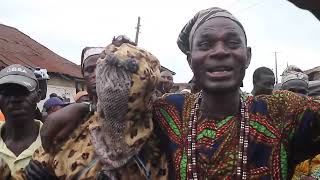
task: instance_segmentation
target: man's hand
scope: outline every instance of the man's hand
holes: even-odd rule
[[[71,104],[49,115],[46,120],[42,127],[41,132],[41,136],[43,148],[47,151],[50,151],[51,148],[65,140],[81,122],[82,122],[89,111],[88,105],[81,103],[74,103],[76,104]]]
[[[50,180],[58,180],[58,178],[53,175],[47,170],[38,162],[31,160],[28,165],[24,170],[26,178],[29,180],[45,180],[43,179]]]

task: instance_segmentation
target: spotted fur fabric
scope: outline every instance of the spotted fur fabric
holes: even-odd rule
[[[44,168],[59,179],[96,179],[102,172],[107,175],[109,179],[130,180],[157,179],[168,179],[168,170],[167,161],[164,154],[160,152],[159,139],[153,132],[152,109],[153,100],[152,95],[160,74],[159,70],[160,66],[158,60],[151,54],[143,50],[126,43],[124,44],[113,44],[106,47],[98,61],[97,71],[97,87],[98,99],[97,112],[87,120],[77,127],[66,141],[51,152],[45,152],[43,148],[36,150],[32,160],[38,162]],[[25,172],[21,172],[16,180],[25,179]],[[137,161],[137,156],[143,160],[145,168]],[[120,95],[120,98],[114,98]]]
[[[111,170],[124,165],[130,159],[139,152],[141,148],[149,137],[153,130],[152,111],[152,99],[160,74],[160,65],[158,60],[150,53],[128,43],[124,43],[118,46],[115,44],[108,45],[101,54],[97,64],[96,74],[98,102],[97,107],[98,117],[101,123],[101,128],[93,128],[91,132],[93,143],[96,153],[101,159],[105,170]]]
[[[95,114],[73,131],[73,132],[64,144],[63,144],[53,152],[45,152],[43,148],[36,150],[33,156],[32,160],[37,162],[51,174],[55,176],[60,180],[96,180],[103,170],[103,165],[95,153],[95,148],[92,143],[91,129],[98,128],[101,126],[97,114]],[[149,179],[164,180],[168,179],[168,175],[167,162],[164,154],[160,154],[160,150],[157,143],[158,137],[153,137],[148,139],[147,143],[141,149],[142,154],[141,158],[144,159],[147,169],[152,173]],[[111,179],[124,180],[143,180],[147,179],[142,169],[138,166],[136,161],[130,159],[126,164],[108,172],[114,177]],[[16,180],[27,180],[26,175],[24,171],[20,171],[11,179]]]

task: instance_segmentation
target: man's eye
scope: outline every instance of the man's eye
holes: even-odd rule
[[[229,48],[237,48],[242,44],[238,41],[232,40],[233,41],[228,41],[227,44]]]
[[[205,41],[204,42],[200,42],[198,45],[199,49],[208,49],[210,46],[209,42]]]

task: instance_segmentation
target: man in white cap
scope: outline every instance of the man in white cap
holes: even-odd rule
[[[287,90],[292,92],[304,95],[308,95],[308,88],[309,84],[308,77],[306,74],[304,74],[302,70],[295,66],[288,66],[282,75],[281,85],[281,89],[283,90]]]
[[[39,121],[34,119],[34,115],[37,103],[40,97],[38,82],[33,72],[29,69],[18,64],[13,64],[0,71],[0,94],[1,100],[0,107],[5,117],[5,122],[0,124],[0,158],[9,166],[12,176],[17,171],[24,168],[29,162],[34,151],[41,146],[40,129],[43,124]]]

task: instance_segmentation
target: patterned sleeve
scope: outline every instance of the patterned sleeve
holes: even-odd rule
[[[287,145],[288,148],[290,148],[289,160],[289,164],[295,165],[304,160],[317,155],[320,151],[320,103],[319,99],[309,97],[305,96],[301,96],[291,92],[287,91],[276,91],[273,95],[266,98],[267,99],[269,115],[270,115],[273,122],[281,132],[281,136],[283,139],[283,143]]]
[[[185,122],[183,120],[187,112],[185,111],[187,102],[193,98],[186,98],[187,95],[177,94],[170,94],[172,95],[165,96],[155,102],[154,105],[153,118],[155,123],[155,127],[154,131],[161,141],[160,142],[160,148],[162,153],[163,151],[166,155],[166,158],[168,162],[168,179],[179,179],[175,174],[174,160],[174,155],[177,151],[177,149],[183,142],[184,129],[183,127]],[[182,151],[177,152],[182,154]]]
[[[154,111],[153,113],[154,119],[156,126],[155,131],[159,134],[167,137],[171,141],[176,143],[179,144],[181,143],[181,137],[183,133],[182,130],[183,123],[182,120],[182,115],[184,100],[184,96],[179,94],[175,94],[173,95],[165,96],[158,100],[154,103]]]
[[[302,133],[307,130],[319,130],[313,128],[317,128],[318,121],[320,116],[320,102],[318,98],[314,98],[306,96],[301,96],[291,92],[287,91],[277,91],[271,96],[266,96],[264,97],[267,102],[269,115],[276,125],[277,123],[278,129],[282,129],[283,132],[288,133],[289,139],[293,138],[295,133]],[[320,135],[320,132],[316,135]]]

